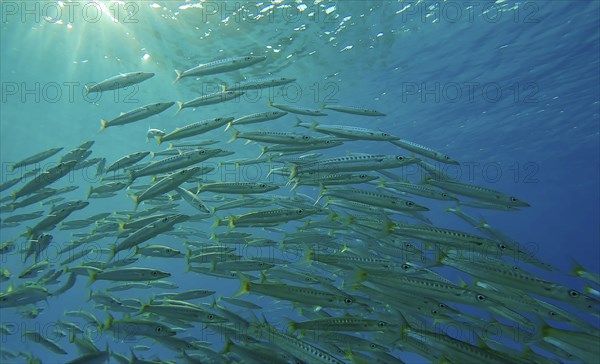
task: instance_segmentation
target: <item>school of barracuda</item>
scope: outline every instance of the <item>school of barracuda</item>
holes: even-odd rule
[[[78,311],[65,311],[54,334],[69,338],[69,345],[60,345],[34,329],[21,333],[30,345],[39,345],[55,355],[78,355],[68,363],[402,363],[402,353],[413,352],[434,363],[521,363],[598,362],[600,355],[598,320],[600,312],[600,277],[577,264],[571,274],[580,277],[580,287],[568,287],[541,278],[531,271],[556,269],[521,250],[519,243],[473,214],[486,209],[512,212],[530,206],[511,194],[453,180],[441,172],[440,164],[459,164],[458,160],[432,149],[380,130],[344,125],[344,114],[382,118],[386,114],[360,106],[324,105],[314,110],[303,106],[269,103],[252,115],[222,116],[191,122],[193,110],[239,98],[247,89],[278,88],[297,79],[274,76],[226,86],[219,92],[177,102],[180,127],[171,130],[151,129],[145,137],[170,147],[152,152],[135,150],[113,162],[94,152],[92,140],[66,151],[64,145],[34,154],[11,166],[16,171],[46,160],[57,160],[47,171],[29,170],[17,178],[3,182],[0,191],[13,191],[2,199],[2,227],[22,227],[23,233],[1,243],[0,254],[23,260],[22,272],[1,271],[0,279],[11,284],[0,296],[0,311],[17,310],[24,320],[35,320],[48,304],[59,304],[62,295],[76,285],[87,285],[89,295]],[[241,55],[178,71],[174,87],[183,87],[194,79],[242,69],[268,64],[266,56]],[[202,164],[208,160],[240,166],[260,163],[270,165],[270,178],[262,181],[215,181],[204,178],[214,167]],[[158,101],[101,121],[102,137],[126,125],[165,112],[177,103]],[[447,210],[474,228],[468,232],[431,225],[428,218],[428,201],[446,201]],[[168,273],[145,263],[148,256],[187,266],[187,279],[198,282],[195,290],[181,291]],[[270,324],[268,315],[249,296],[265,296],[302,318],[289,320],[287,329]],[[154,73],[133,72],[117,75],[85,89],[87,93],[104,92],[142,83]],[[85,323],[118,340],[134,337],[142,344],[130,346],[130,352],[118,352],[107,346],[97,347],[83,328]],[[84,214],[96,200],[132,198],[130,211],[108,211],[79,219],[68,219],[72,213]],[[72,171],[95,168],[102,182],[91,186],[51,187]],[[56,230],[76,230],[63,252],[67,258],[55,263],[43,258]],[[355,140],[394,144],[399,148],[396,155],[349,153]],[[303,258],[293,260],[241,256],[241,248],[251,246],[298,253]],[[239,293],[229,298],[202,286],[206,276],[239,281]],[[39,363],[45,361],[14,348],[2,347],[1,361]],[[193,338],[198,326],[222,334],[225,348]],[[426,178],[413,182],[399,176],[406,166],[419,166]],[[173,353],[170,358],[141,359],[150,346],[160,346]],[[229,159],[237,148],[256,148],[258,159]],[[454,337],[440,329],[445,325],[468,329],[471,338]],[[281,124],[281,131],[260,130],[263,123]],[[302,185],[319,192],[309,196],[297,191]],[[147,288],[162,289],[164,293],[142,295]],[[2,335],[11,335],[12,328],[2,323]],[[89,242],[97,242],[101,248],[90,248]]]

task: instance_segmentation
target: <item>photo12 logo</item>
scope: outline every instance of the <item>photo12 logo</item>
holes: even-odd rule
[[[137,15],[140,9],[141,2],[127,1],[105,1],[91,0],[88,1],[3,1],[1,5],[2,13],[1,18],[2,24],[8,24],[12,22],[33,23],[53,23],[62,24],[97,23],[104,20],[110,21],[116,23],[138,23]]]

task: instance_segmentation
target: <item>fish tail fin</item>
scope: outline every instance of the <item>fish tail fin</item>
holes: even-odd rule
[[[387,182],[384,178],[381,178],[380,182],[377,185],[378,189],[380,187],[385,187]]]
[[[91,289],[88,291],[87,300],[88,303],[92,298],[92,293],[93,293]]]
[[[140,202],[139,200],[139,196],[135,194],[134,195],[133,193],[132,198],[134,202],[134,211],[137,211],[138,206]]]
[[[155,136],[155,140],[157,141],[158,145],[161,145],[162,142],[164,137],[162,136]],[[154,158],[154,155],[153,156]]]
[[[17,197],[17,192],[15,189],[13,192],[12,190],[11,197],[12,195],[12,200],[15,201]]]
[[[93,186],[90,186],[88,190],[88,192],[86,196],[86,200],[88,200],[92,194],[93,192]]]
[[[310,265],[312,264],[312,262],[316,260],[315,257],[315,253],[312,249],[308,248],[307,247],[304,259],[303,258],[302,263],[306,263]]]
[[[229,224],[228,225],[230,229],[233,229],[235,226],[236,220],[234,216],[230,216],[229,220]]]
[[[224,132],[228,131],[232,126],[232,122],[228,122],[226,128],[225,126]]]
[[[238,139],[239,131],[232,127],[231,129],[233,133],[233,134],[230,140],[227,141],[227,143],[230,143]]]
[[[223,92],[227,91],[228,87],[226,83],[224,83],[220,85],[221,89],[222,93]]]
[[[88,287],[96,281],[97,272],[90,272],[90,275],[89,280],[87,285]]]
[[[292,164],[290,173],[289,180],[292,180],[297,176],[298,172],[298,165],[296,164]]]
[[[222,220],[220,220],[222,219],[217,217],[215,221],[211,226],[211,229],[214,229],[219,227]]]
[[[318,126],[319,126],[318,121],[317,123],[314,119],[311,123],[310,129],[314,131],[316,131]]]
[[[14,164],[11,164],[8,168],[8,169],[10,172],[14,171],[15,167],[14,168]]]
[[[101,119],[101,128],[99,129],[99,133],[103,131],[107,128],[108,124],[108,121],[104,119]]]
[[[86,85],[84,86],[85,90],[87,96],[88,95],[91,89],[90,86]]]
[[[571,258],[571,262],[572,268],[570,272],[571,275],[578,276],[583,272],[585,272],[585,268],[577,261],[572,257]]]
[[[290,332],[294,334],[297,329],[297,322],[290,320],[288,324]]]
[[[297,115],[296,118],[296,122],[294,126],[297,127],[301,126],[302,121]]]
[[[347,280],[347,284],[351,286],[355,286],[358,285],[368,279],[368,272],[362,268],[358,268],[355,270],[348,276]]]
[[[177,110],[175,115],[176,115],[183,109],[184,103],[179,101],[177,101],[178,106],[178,110]]]
[[[249,292],[250,280],[247,278],[243,276],[241,276],[241,286],[234,296],[235,297],[240,296]]]
[[[182,77],[182,71],[176,70],[175,71],[176,75],[177,73],[177,77],[173,82],[173,84],[177,83]]]
[[[299,183],[300,185],[299,180],[295,179],[294,182],[294,184],[290,190],[290,191],[294,191],[299,185]]]
[[[274,104],[272,100],[269,100],[268,102],[268,106],[274,107],[273,106]]]
[[[267,146],[262,146],[261,148],[261,152],[259,156],[255,159],[259,159],[267,152],[268,148]]]
[[[314,206],[316,206],[321,199],[327,192],[327,187],[326,189],[325,185],[321,184],[320,189],[320,193],[316,200],[315,201],[313,205]]]

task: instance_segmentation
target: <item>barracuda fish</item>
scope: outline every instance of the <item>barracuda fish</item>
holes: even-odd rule
[[[244,125],[263,122],[265,121],[274,120],[282,117],[288,114],[287,112],[279,111],[275,111],[271,112],[261,112],[248,115],[241,117],[237,119],[233,120],[227,124],[225,131],[229,130],[233,126]]]
[[[376,206],[396,211],[429,211],[429,208],[419,205],[412,201],[399,198],[392,195],[384,194],[359,189],[340,187],[329,187],[321,186],[321,192],[315,204],[324,196],[342,198],[342,199],[365,203]]]
[[[300,115],[315,116],[327,116],[327,114],[321,111],[316,109],[312,109],[290,105],[274,103],[270,101],[268,105],[287,112],[296,114]]]
[[[47,338],[43,335],[36,331],[27,330],[23,333],[23,337],[30,341],[37,343],[41,345],[47,349],[57,354],[62,355],[67,355],[68,353],[60,346],[55,342]]]
[[[305,208],[307,209],[298,208],[296,209],[278,209],[262,211],[258,211],[236,216],[231,216],[229,220],[229,227],[254,226],[260,226],[263,224],[269,224],[287,222],[293,220],[297,220],[317,213],[319,209],[313,208]],[[218,218],[216,223],[220,222]]]
[[[64,149],[64,147],[58,147],[56,148],[52,148],[29,157],[24,159],[9,166],[9,171],[13,171],[18,168],[24,167],[29,165],[41,162],[53,156],[58,153]],[[4,189],[0,189],[1,192]]]
[[[219,118],[209,119],[190,124],[180,128],[175,129],[174,131],[163,136],[157,136],[156,139],[159,145],[164,141],[168,141],[182,139],[201,134],[220,127],[229,123],[235,119],[232,117],[221,117]],[[190,147],[197,147],[198,142],[193,145],[190,145]],[[182,147],[181,145],[178,147]]]
[[[144,151],[142,152],[138,152],[127,155],[119,159],[112,164],[103,171],[106,173],[129,167],[135,164],[145,158],[151,152]]]
[[[263,193],[276,190],[280,187],[273,184],[261,182],[215,182],[217,183],[202,184],[198,183],[198,193],[203,192],[208,192],[230,194],[246,194]]]
[[[206,160],[218,154],[222,150],[218,149],[197,149],[151,163],[144,167],[138,170],[129,170],[130,178],[130,182],[131,182],[140,177],[145,176],[156,175],[162,173],[170,172],[196,164]]]
[[[310,144],[278,144],[267,146],[261,147],[261,154],[256,158],[259,159],[266,153],[272,153],[281,152],[285,153],[302,152],[306,152],[315,150],[326,149],[334,147],[343,145],[343,141],[331,138],[314,138]]]
[[[173,190],[179,187],[183,183],[200,171],[201,167],[193,167],[189,169],[184,169],[170,175],[162,179],[151,186],[139,195],[134,194],[132,197],[135,204],[135,208],[136,210],[140,202],[156,197]]]
[[[52,295],[47,288],[34,285],[22,286],[15,288],[11,285],[6,293],[0,293],[0,308],[15,307],[21,307],[25,305],[42,301],[47,301],[47,298]]]
[[[362,155],[358,156],[352,156],[331,158],[317,161],[301,165],[292,165],[292,169],[290,175],[290,181],[300,175],[307,175],[311,173],[321,173],[325,171],[335,173],[361,171],[366,171],[395,168],[417,163],[419,159],[397,155]]]
[[[109,78],[91,86],[87,85],[85,87],[86,95],[93,92],[100,92],[119,89],[134,85],[142,82],[154,76],[154,73],[138,72],[123,73]]]
[[[161,113],[169,108],[174,105],[174,102],[164,102],[162,103],[155,103],[142,106],[130,111],[121,114],[117,117],[110,120],[101,119],[101,127],[100,131],[102,131],[108,127],[121,125],[125,125],[137,121],[142,120],[147,118]]]
[[[214,214],[214,208],[211,208],[204,203],[202,199],[200,199],[197,195],[186,189],[179,187],[175,189],[177,191],[178,195],[182,197],[182,199],[186,201],[189,205],[201,212],[207,214]]]
[[[58,180],[66,175],[71,171],[77,163],[77,161],[74,160],[57,164],[30,181],[18,190],[12,192],[13,200],[14,200],[20,197],[35,193],[36,192]]]
[[[346,106],[338,105],[331,105],[323,104],[322,108],[350,114],[365,116],[386,116],[386,114],[380,112],[372,109],[367,109],[363,108]]]
[[[315,288],[278,283],[254,283],[247,279],[242,278],[242,285],[237,295],[239,295],[250,292],[287,300],[298,303],[302,303],[313,306],[329,307],[334,308],[342,308],[346,309],[356,307],[355,299],[351,296],[337,292],[329,292],[315,289]]]
[[[289,326],[291,331],[294,332],[298,330],[333,331],[363,332],[378,331],[383,331],[390,330],[394,326],[385,321],[368,319],[348,316],[345,317],[340,317],[324,318],[300,322],[290,321]]]
[[[124,182],[113,182],[102,185],[96,187],[90,186],[87,194],[86,199],[88,199],[94,194],[100,194],[116,192],[123,189],[128,186],[128,184]]]
[[[172,230],[174,225],[180,222],[186,221],[190,217],[182,214],[173,214],[162,217],[146,225],[127,236],[124,240],[117,244],[115,244],[111,252],[111,259],[120,251],[134,247],[162,233]]]
[[[114,269],[97,272],[91,272],[88,286],[98,280],[119,281],[149,281],[163,279],[171,276],[170,273],[148,268],[124,268],[120,269]]]
[[[227,142],[230,143],[240,138],[242,139],[246,139],[250,141],[258,141],[262,142],[283,144],[300,145],[310,145],[316,139],[308,135],[289,132],[271,131],[240,132],[233,128],[231,128],[233,132],[232,138]]]
[[[213,61],[208,63],[201,64],[193,68],[183,71],[175,70],[177,77],[174,83],[185,77],[196,77],[210,75],[232,71],[248,67],[260,62],[266,60],[266,56],[244,56],[240,57],[235,57]]]
[[[311,123],[305,123],[298,119],[297,120],[296,126],[305,128],[325,134],[327,134],[343,138],[357,140],[389,141],[399,140],[400,138],[387,133],[360,127],[341,125],[332,125],[320,124],[314,121]]]
[[[429,187],[425,185],[421,185],[413,184],[407,181],[401,182],[388,182],[382,179],[377,187],[385,188],[389,188],[398,191],[415,195],[438,200],[459,202],[459,200],[455,197],[445,192],[439,191]]]
[[[214,93],[201,96],[189,101],[185,102],[177,102],[179,108],[176,113],[177,115],[183,108],[193,108],[201,106],[211,105],[232,100],[241,96],[246,93],[242,91],[222,91]]]
[[[516,207],[530,207],[530,205],[513,196],[507,195],[501,192],[491,189],[479,186],[464,183],[438,180],[426,177],[425,179],[425,183],[441,188],[450,192],[488,202]]]
[[[248,80],[230,85],[225,84],[222,86],[224,90],[235,91],[250,90],[282,86],[296,81],[296,78],[263,78],[257,79]]]
[[[398,140],[389,141],[393,144],[399,147],[404,149],[437,161],[448,164],[458,165],[461,164],[457,161],[444,154],[427,147],[418,144],[407,140],[400,139]]]

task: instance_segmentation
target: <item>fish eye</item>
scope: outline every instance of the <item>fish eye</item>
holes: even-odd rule
[[[375,349],[376,347],[377,346],[373,343],[371,343],[370,346],[371,349]]]
[[[409,201],[407,203],[408,206],[412,206],[415,204],[413,202]]]
[[[406,264],[404,264],[400,267],[404,270],[408,270],[410,269],[410,265],[405,263]]]
[[[387,136],[390,134],[384,133],[382,133],[382,136]]]
[[[518,200],[514,197],[511,197],[511,201],[515,202]]]
[[[200,152],[199,150],[199,154],[205,154],[206,151],[205,150],[201,150]]]
[[[578,292],[574,290],[569,290],[569,292],[568,292],[571,297],[576,298],[580,296],[579,292]]]
[[[158,272],[157,271],[153,271],[150,273],[154,276],[158,275]]]
[[[310,138],[310,137],[305,135],[306,136],[301,137],[306,140]]]
[[[498,247],[503,250],[505,250],[507,248],[505,244],[501,243],[497,245],[499,246]]]
[[[431,309],[431,313],[434,315],[437,315],[438,313],[438,311],[434,309],[432,311]]]
[[[159,326],[160,327],[156,327],[155,331],[158,333],[162,332],[162,328]]]
[[[439,303],[438,307],[439,306],[441,308],[446,308],[446,305],[443,303]]]
[[[557,314],[553,311],[549,311],[548,313],[550,316],[554,316]]]
[[[441,195],[443,197],[448,197],[448,195],[447,194],[442,192]]]
[[[172,252],[171,249],[166,249],[166,250],[167,253],[171,253]]]
[[[404,160],[404,157],[402,156],[397,156],[396,159],[399,160]]]
[[[251,60],[251,58],[252,57],[249,56],[245,57],[245,60]]]
[[[214,319],[214,315],[213,314],[209,314],[208,317],[210,320]]]
[[[387,325],[387,323],[383,321],[380,321],[376,324],[380,327],[383,327]]]
[[[169,219],[166,217],[162,219],[161,222],[165,223],[168,222]]]
[[[298,209],[297,211],[296,209],[296,213],[299,215],[303,213],[303,210],[302,209]]]
[[[485,301],[486,299],[486,297],[484,295],[480,294],[479,293],[476,297],[478,301]]]
[[[363,178],[367,178],[367,175],[366,174],[362,174],[358,177]]]
[[[346,304],[352,304],[353,302],[354,301],[350,298],[346,298],[345,301]]]
[[[264,188],[266,187],[266,184],[260,184],[259,187]]]

